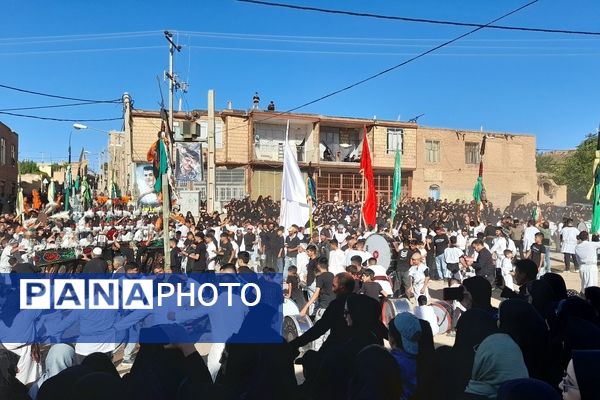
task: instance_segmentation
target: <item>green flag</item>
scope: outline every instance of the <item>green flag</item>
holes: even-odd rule
[[[592,212],[592,216],[591,231],[592,234],[598,234],[600,231],[600,165],[598,165],[595,170],[594,181]]]
[[[159,140],[158,147],[158,175],[155,182],[154,188],[156,193],[160,193],[162,190],[162,175],[167,173],[168,165],[167,155],[166,152],[165,145],[163,140]]]
[[[473,198],[478,205],[481,201],[481,196],[483,188],[482,178],[480,175],[477,179],[476,183],[473,190]]]
[[[393,178],[391,210],[391,214],[392,226],[394,221],[397,209],[401,196],[401,153],[397,145],[396,147],[395,156],[394,173]]]

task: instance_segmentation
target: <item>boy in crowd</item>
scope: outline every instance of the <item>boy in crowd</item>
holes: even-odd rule
[[[534,243],[530,246],[529,257],[538,267],[538,278],[544,274],[544,261],[546,249],[543,243],[544,237],[543,233],[539,232],[534,235]]]
[[[371,269],[365,269],[362,274],[362,286],[359,291],[359,294],[363,294],[368,296],[374,299],[379,301],[380,296],[387,297],[388,293],[385,292],[382,287],[379,283],[374,281],[375,272]]]
[[[431,327],[432,333],[434,336],[439,333],[439,328],[436,316],[432,305],[427,305],[428,301],[427,297],[423,295],[419,295],[417,299],[418,305],[414,311],[414,315],[418,318],[428,322]]]
[[[285,297],[290,299],[295,302],[299,309],[301,309],[305,306],[306,302],[304,295],[300,287],[300,279],[298,274],[298,270],[296,266],[289,266],[288,269],[288,274],[286,280],[287,287],[287,291]]]
[[[334,275],[328,271],[328,266],[327,259],[323,257],[318,259],[316,277],[316,287],[315,291],[309,300],[300,311],[300,316],[306,316],[311,305],[318,301],[317,305],[318,307],[317,311],[322,310],[324,311],[332,300],[335,299],[335,295],[333,291],[333,283]]]
[[[504,249],[504,258],[501,265],[501,271],[505,286],[513,290],[513,274],[514,268],[513,263],[514,253],[509,249]]]

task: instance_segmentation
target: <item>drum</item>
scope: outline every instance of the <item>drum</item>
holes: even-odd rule
[[[309,329],[313,326],[312,320],[307,316],[301,317],[297,314],[284,316],[283,325],[283,336],[288,343],[305,333]],[[306,352],[307,350],[318,350],[318,348],[316,349],[314,343],[310,343],[305,346],[299,349],[301,353],[302,352]]]
[[[371,234],[366,238],[365,245],[365,250],[369,252],[377,259],[377,263],[387,269],[388,268],[395,265],[395,261],[397,257],[397,252],[393,244],[393,238],[379,234]]]
[[[298,307],[294,301],[288,298],[284,299],[283,308],[283,315],[284,317],[293,315],[297,315],[301,312],[300,311]]]
[[[407,312],[412,313],[412,308],[410,303],[408,299],[404,298],[387,298],[383,301],[382,308],[382,321],[387,327],[390,320],[394,318],[398,314],[403,312]]]
[[[443,334],[449,332],[452,328],[452,314],[453,310],[451,305],[444,301],[433,301],[431,304],[434,310],[437,320],[439,329],[439,334]]]

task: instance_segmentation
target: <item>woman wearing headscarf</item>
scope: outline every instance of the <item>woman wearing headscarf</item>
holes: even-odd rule
[[[596,310],[597,313],[600,317],[600,287],[594,286],[592,287],[587,287],[584,292],[585,298]]]
[[[480,276],[475,276],[464,280],[462,284],[466,292],[465,293],[464,299],[461,303],[468,309],[479,309],[485,311],[495,318],[497,315],[497,309],[491,305],[492,291],[492,287],[488,280]]]
[[[45,360],[45,370],[41,377],[31,387],[29,391],[29,395],[31,399],[36,400],[39,389],[43,383],[67,368],[71,367],[74,363],[75,353],[74,349],[70,345],[58,343],[51,346]]]
[[[383,340],[387,335],[387,330],[380,320],[381,312],[380,303],[372,298],[362,295],[352,295],[347,298],[345,309],[346,321],[349,327],[349,340],[326,353],[318,369],[313,383],[309,385],[309,389],[313,394],[314,398],[332,399],[347,399],[348,383],[352,375],[352,369],[357,355],[361,350],[370,345],[383,345]]]
[[[431,369],[431,373],[434,377],[435,385],[432,386],[432,399],[437,400],[453,399],[457,398],[463,393],[471,377],[475,352],[474,348],[480,344],[485,338],[497,332],[497,323],[489,313],[479,309],[471,309],[462,314],[457,324],[455,344],[452,348],[445,346],[435,349],[434,362]]]
[[[530,378],[528,379],[524,378],[505,382],[499,389],[497,400],[560,400],[561,397],[554,388],[547,383],[542,381]]]
[[[553,378],[557,377],[549,367],[551,361],[549,349],[549,333],[545,322],[532,305],[520,299],[508,299],[501,303],[499,309],[499,326],[500,332],[508,334],[519,346],[523,355],[530,377],[542,380],[548,382],[553,382]]]
[[[349,400],[369,400],[373,399],[384,400],[398,400],[402,394],[402,387],[399,379],[400,371],[399,367],[386,348],[376,345],[371,345],[359,352],[354,363],[354,369],[349,387]]]
[[[566,284],[562,276],[558,274],[550,272],[547,272],[539,278],[546,282],[552,289],[558,301],[564,300],[568,297]]]
[[[558,386],[563,391],[563,400],[595,400],[600,398],[600,381],[598,378],[598,370],[597,368],[600,363],[600,350],[594,350],[590,351],[573,351],[572,358],[568,365],[563,379]]]
[[[0,399],[7,400],[26,400],[30,399],[27,393],[27,389],[20,381],[16,379],[17,369],[17,364],[20,357],[10,351],[4,349],[0,349]]]
[[[480,399],[496,399],[499,388],[505,382],[510,380],[528,377],[528,372],[520,348],[508,334],[498,333],[487,337],[476,350],[471,378],[469,382],[462,398],[463,400]]]

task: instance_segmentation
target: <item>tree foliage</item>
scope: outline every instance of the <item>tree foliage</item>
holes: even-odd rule
[[[29,160],[24,160],[19,162],[19,170],[21,174],[38,174],[41,172],[36,162]]]
[[[567,186],[567,195],[569,203],[580,202],[590,202],[585,198],[593,182],[593,176],[592,169],[595,155],[597,140],[597,135],[588,134],[584,140],[579,144],[574,152],[560,159],[553,156],[541,154],[536,157],[537,172],[548,173],[553,180],[558,184]]]

